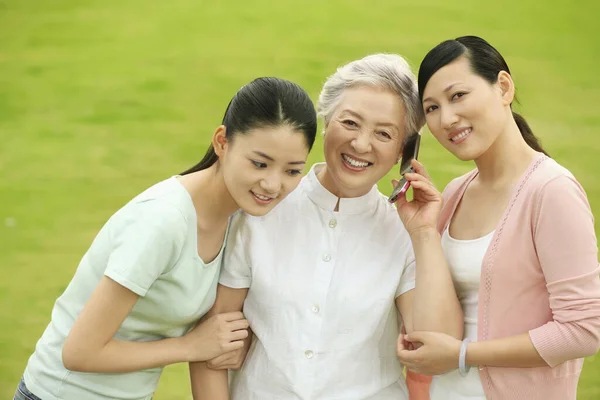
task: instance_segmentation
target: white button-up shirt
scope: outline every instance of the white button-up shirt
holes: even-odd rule
[[[408,398],[401,365],[396,355],[398,321],[395,305],[395,297],[414,288],[415,282],[414,257],[409,236],[394,208],[375,186],[368,194],[358,198],[344,198],[340,200],[339,211],[334,211],[338,198],[324,188],[315,176],[323,165],[317,164],[301,182],[299,187],[266,216],[255,218],[239,212],[232,218],[220,284],[235,288],[250,288],[243,308],[254,334],[254,340],[243,367],[232,378],[231,391],[233,400],[307,399],[351,399],[404,400]]]

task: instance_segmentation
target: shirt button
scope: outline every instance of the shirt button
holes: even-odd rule
[[[334,228],[337,226],[337,222],[336,219],[331,219],[328,224],[330,228]]]
[[[320,309],[318,305],[313,305],[311,309],[313,313],[319,313]]]
[[[307,359],[311,359],[313,356],[313,352],[311,350],[307,350],[306,352],[305,350],[305,356]]]
[[[326,252],[323,256],[323,261],[328,262],[331,260],[331,255],[327,253]]]

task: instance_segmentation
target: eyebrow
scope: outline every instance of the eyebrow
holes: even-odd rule
[[[395,128],[397,129],[398,127],[395,123],[389,122],[383,122],[376,124],[379,126],[383,126]]]
[[[381,122],[376,124],[379,126],[383,126],[390,127],[398,129],[398,127],[395,123],[391,122]],[[363,119],[360,114],[357,113],[349,109],[345,109],[339,114],[344,114],[342,113],[346,112],[362,120]]]
[[[275,161],[273,158],[266,154],[262,152],[258,151],[253,151],[255,154],[268,160],[273,162]],[[292,162],[288,162],[288,164],[295,165],[303,165],[307,163],[304,161],[290,161]]]
[[[461,83],[462,82],[456,82],[447,86],[443,91],[443,93],[445,93],[449,91],[455,86]],[[423,99],[422,103],[424,103],[428,101],[432,101],[431,97],[429,97],[424,99]]]
[[[345,109],[341,111],[340,114],[347,113],[352,115],[359,119],[363,119],[361,115],[356,112],[353,111],[349,109]]]

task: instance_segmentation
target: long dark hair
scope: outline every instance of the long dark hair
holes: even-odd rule
[[[261,127],[276,127],[287,124],[304,135],[309,152],[315,141],[317,126],[317,119],[315,107],[306,91],[293,82],[273,77],[260,77],[242,87],[231,100],[226,110],[222,123],[226,128],[225,136],[231,142],[236,134],[247,134],[250,130]],[[180,174],[183,175],[207,169],[217,162],[218,158],[211,144],[204,157],[198,164]]]
[[[424,58],[420,66],[418,76],[418,84],[420,100],[422,101],[423,97],[423,92],[427,83],[435,72],[462,56],[466,57],[469,61],[473,72],[486,80],[491,84],[496,83],[500,72],[505,71],[510,74],[509,68],[505,60],[499,52],[485,40],[476,36],[464,36],[452,40],[448,40],[441,43],[431,50]],[[533,133],[530,127],[524,118],[513,110],[512,115],[526,143],[533,149],[548,155],[541,145],[539,140]]]

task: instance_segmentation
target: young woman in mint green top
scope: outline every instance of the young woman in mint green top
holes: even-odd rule
[[[239,209],[253,215],[264,215],[298,185],[307,156],[316,136],[316,111],[307,93],[296,84],[276,78],[259,78],[242,87],[231,100],[222,123],[213,134],[211,147],[201,162],[179,176],[172,177],[153,186],[136,197],[114,214],[100,231],[81,261],[73,279],[54,305],[51,320],[30,358],[14,399],[67,400],[152,399],[163,367],[172,363],[206,361],[241,348],[248,333],[248,324],[241,313],[221,314],[198,322],[214,303],[224,244],[230,216]]]

